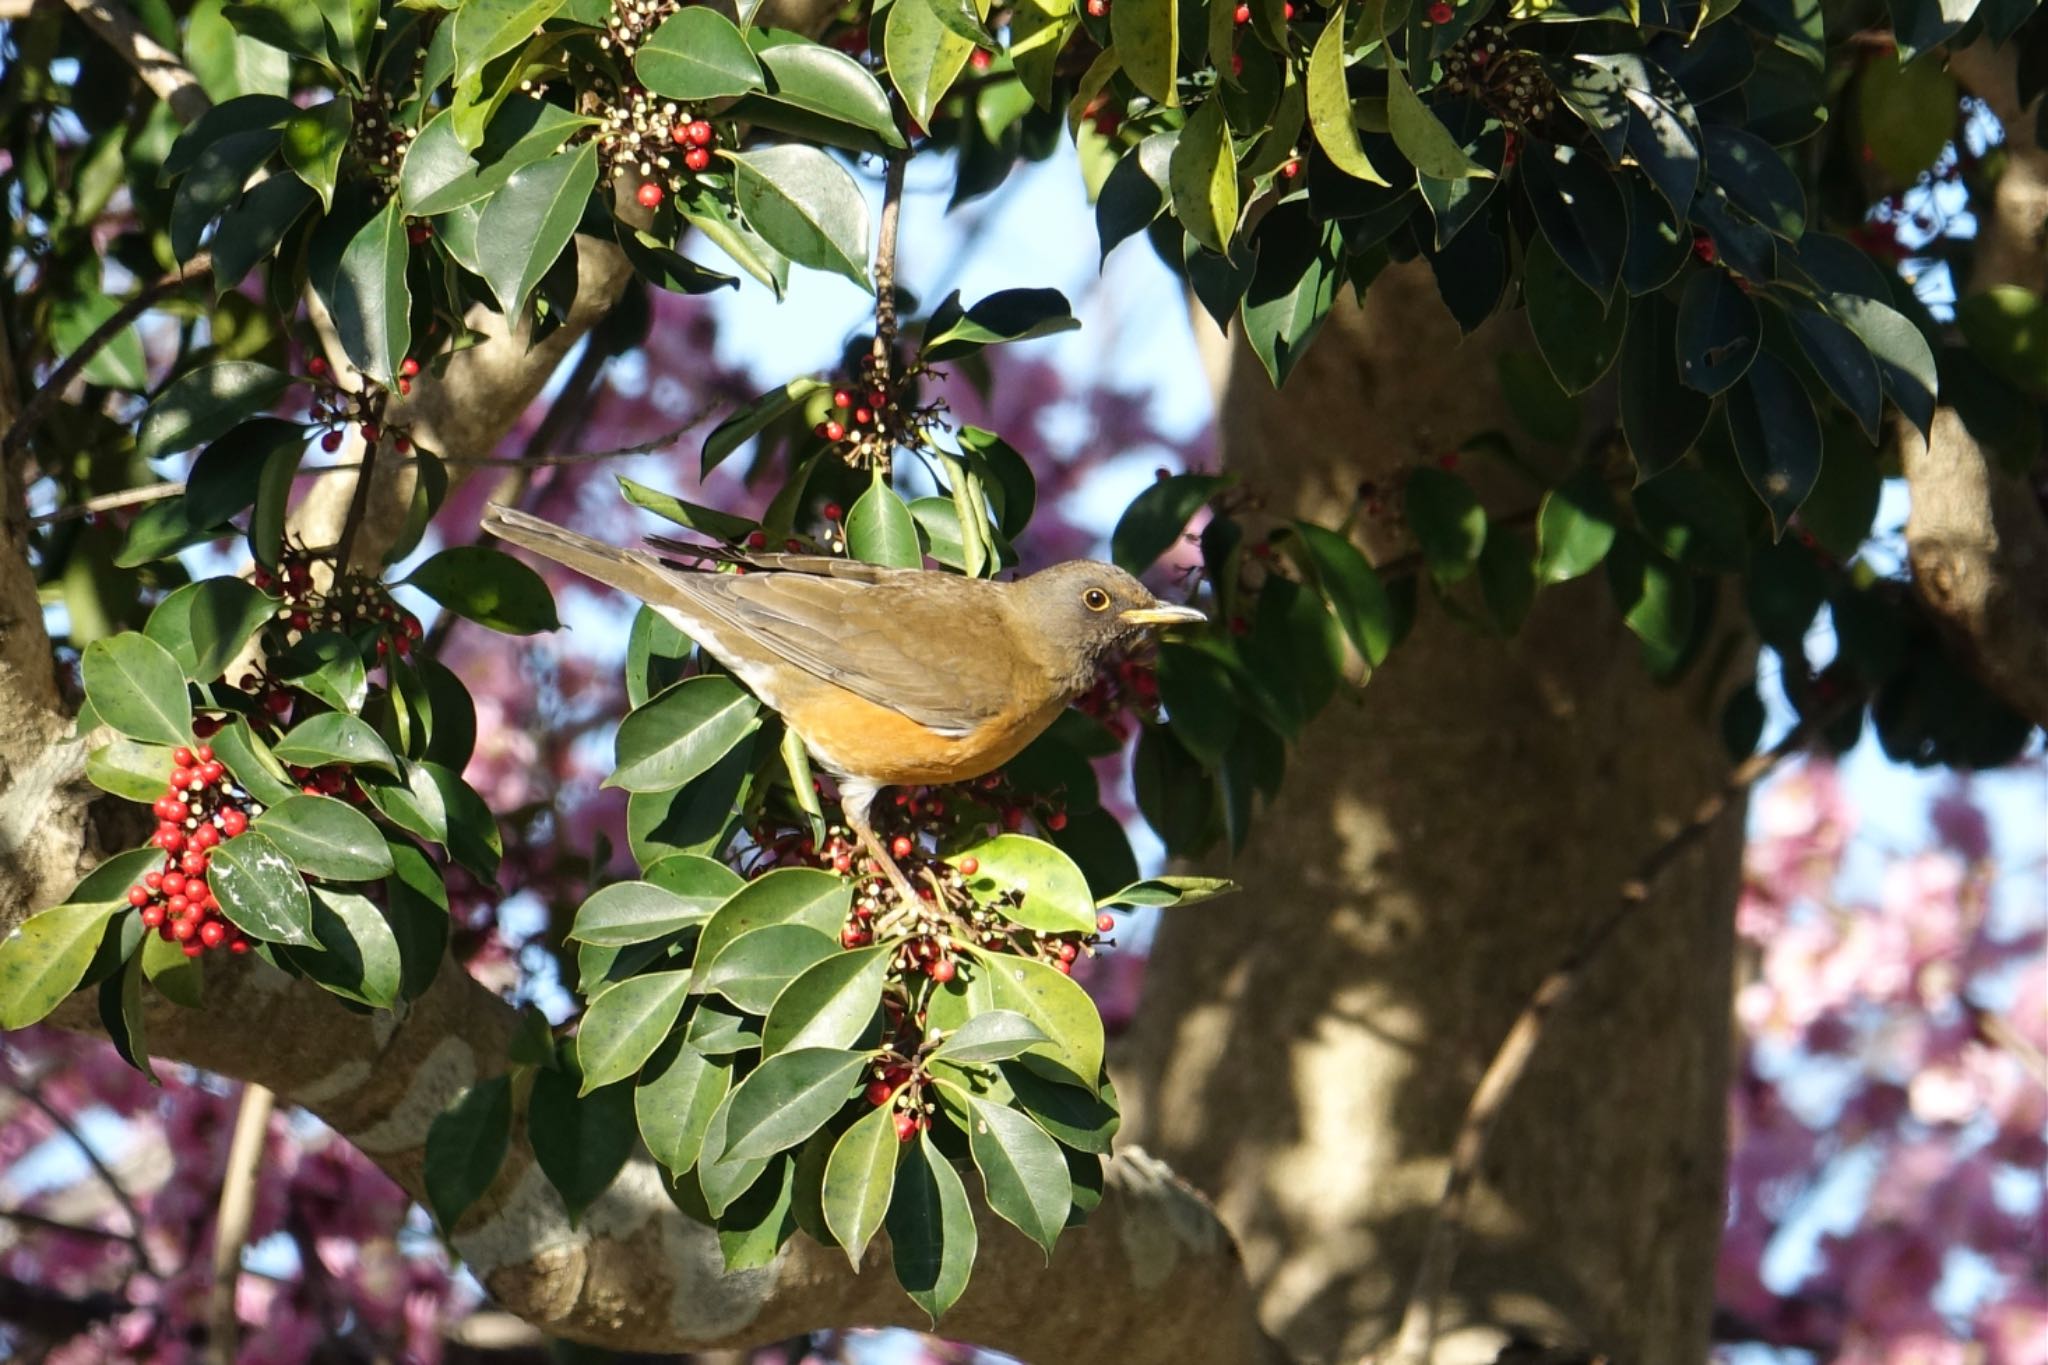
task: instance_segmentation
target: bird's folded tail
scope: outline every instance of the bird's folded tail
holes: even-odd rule
[[[507,542],[529,550],[606,585],[617,587],[647,601],[669,602],[679,597],[673,575],[646,553],[617,547],[532,515],[494,503],[487,505],[479,522],[485,531]]]

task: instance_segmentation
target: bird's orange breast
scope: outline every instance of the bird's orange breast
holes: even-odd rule
[[[783,701],[780,713],[827,768],[840,773],[859,776],[883,785],[952,783],[982,776],[1009,761],[1050,725],[1065,705],[1065,698],[1022,699],[961,735],[942,734],[905,715],[823,682]]]

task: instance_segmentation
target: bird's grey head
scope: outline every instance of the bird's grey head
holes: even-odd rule
[[[1130,645],[1150,631],[1171,625],[1203,623],[1207,618],[1196,609],[1162,603],[1133,576],[1112,565],[1096,561],[1069,561],[1032,574],[1014,584],[1024,611],[1064,665],[1070,662],[1074,670],[1070,682],[1077,693],[1092,684],[1102,659],[1116,649]]]

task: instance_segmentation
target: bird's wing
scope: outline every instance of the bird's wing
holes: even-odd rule
[[[783,661],[945,734],[965,734],[1013,708],[1031,688],[1011,652],[1000,647],[1004,625],[999,584],[912,571],[865,582],[856,579],[773,572],[741,575],[675,574],[673,585],[722,626],[732,627],[748,644],[768,650]],[[988,648],[948,648],[948,644],[978,640]],[[715,654],[725,655],[717,640],[704,639]]]

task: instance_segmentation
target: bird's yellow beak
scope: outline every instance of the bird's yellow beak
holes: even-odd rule
[[[1157,627],[1185,624],[1206,623],[1207,618],[1204,613],[1194,608],[1162,604],[1158,604],[1151,607],[1128,609],[1120,613],[1119,619],[1127,625]]]

